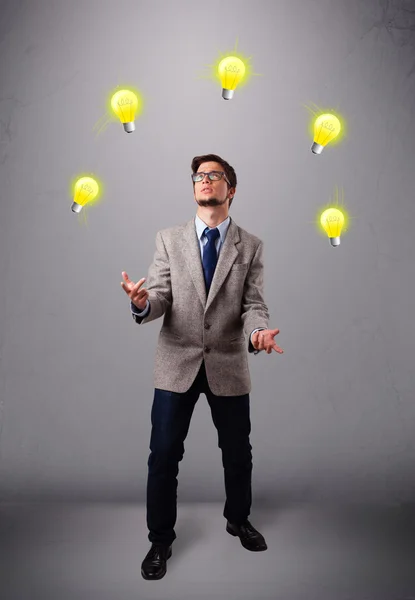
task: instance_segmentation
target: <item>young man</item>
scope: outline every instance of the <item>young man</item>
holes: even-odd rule
[[[261,350],[283,352],[273,341],[278,329],[268,329],[269,312],[263,298],[263,242],[238,226],[227,214],[236,190],[237,179],[234,169],[216,154],[194,157],[191,167],[195,202],[198,206],[196,216],[183,225],[159,231],[156,236],[156,252],[148,273],[147,288],[142,288],[145,278],[134,284],[124,271],[122,285],[130,299],[133,318],[137,324],[145,324],[164,315],[157,348],[154,376],[155,391],[151,416],[152,425],[147,490],[147,523],[152,546],[142,564],[141,572],[145,579],[160,579],[166,574],[166,561],[171,556],[177,512],[178,465],[184,455],[184,443],[194,408],[201,392],[206,395],[217,431],[224,469],[226,500],[223,515],[227,520],[226,529],[230,534],[238,537],[245,548],[252,551],[267,550],[265,539],[248,521],[251,505],[252,448],[249,441],[250,430],[249,395],[251,388],[247,350],[256,354]]]

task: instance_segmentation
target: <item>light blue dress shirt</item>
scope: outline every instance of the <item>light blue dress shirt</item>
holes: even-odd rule
[[[196,231],[200,246],[201,260],[203,256],[203,248],[208,243],[208,239],[204,232],[207,226],[204,222],[197,214],[195,220]],[[220,236],[215,241],[218,258],[222,246],[224,242],[230,222],[230,217],[228,216],[224,221],[217,226]],[[136,315],[144,318],[149,311],[150,304],[148,299],[146,306],[141,312],[132,302],[130,304],[131,312]],[[251,332],[250,340],[252,344],[252,335],[257,331],[264,329],[265,328],[257,328]],[[258,350],[254,350],[256,355],[259,351]]]

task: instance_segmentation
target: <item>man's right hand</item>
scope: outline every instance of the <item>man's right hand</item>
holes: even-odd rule
[[[121,285],[133,304],[140,310],[144,310],[146,306],[149,295],[148,291],[144,287],[141,291],[140,288],[143,284],[147,278],[142,278],[136,284],[130,280],[126,272],[122,272],[122,276],[124,280]]]

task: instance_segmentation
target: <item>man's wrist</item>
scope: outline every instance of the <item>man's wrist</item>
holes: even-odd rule
[[[254,334],[258,331],[264,330],[267,328],[257,328],[251,332],[250,338],[250,342],[252,345],[254,349],[253,355],[254,354],[258,354],[258,353],[263,350],[258,349],[255,349],[255,346],[253,345],[252,338]]]
[[[143,309],[139,309],[131,300],[130,303],[130,309],[132,313],[137,315],[138,316],[144,316],[144,314],[146,314],[149,309],[150,301],[147,299],[145,308]]]

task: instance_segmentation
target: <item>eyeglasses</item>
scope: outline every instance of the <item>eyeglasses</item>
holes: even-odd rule
[[[207,175],[210,180],[213,181],[218,181],[222,179],[223,176],[226,181],[230,186],[230,183],[225,174],[225,172],[221,171],[212,171],[210,172],[202,172],[194,173],[191,175],[193,182],[198,182],[203,181],[204,177]]]

